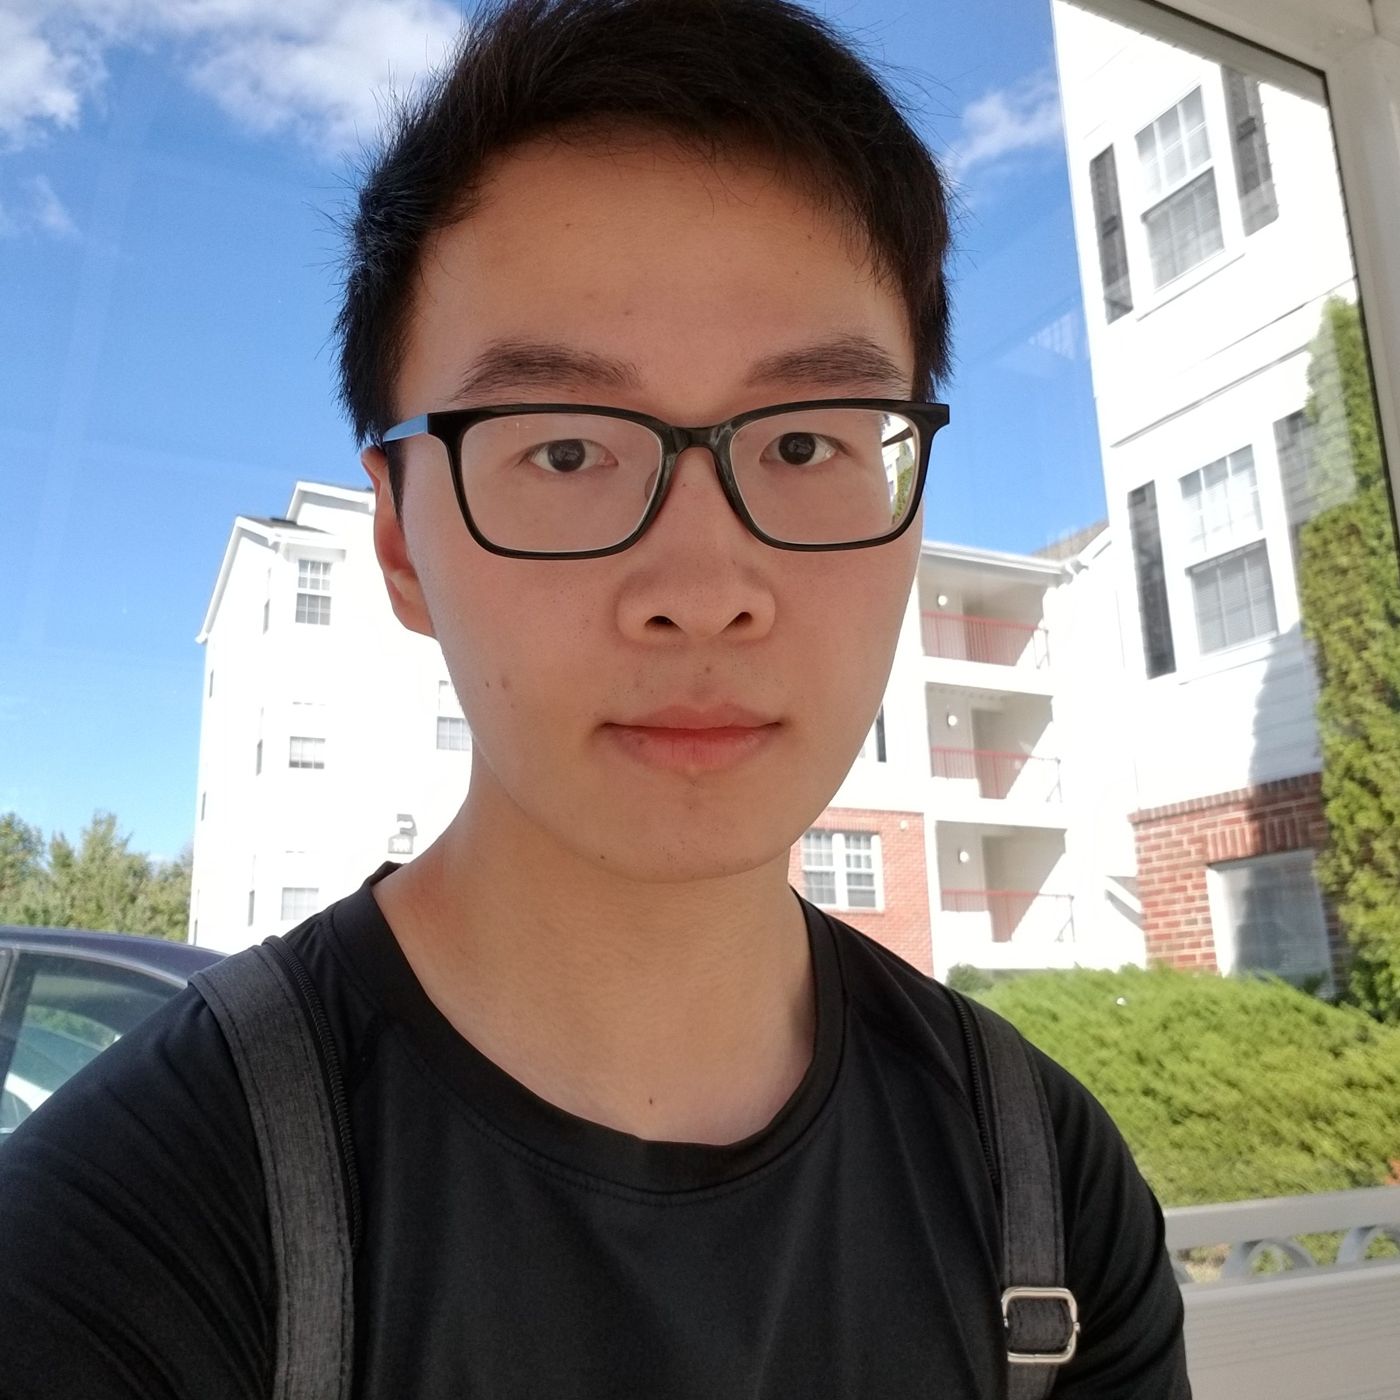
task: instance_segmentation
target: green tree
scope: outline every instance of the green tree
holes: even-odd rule
[[[5,912],[20,900],[20,890],[41,875],[43,870],[44,842],[41,830],[24,822],[14,812],[0,815],[0,920],[13,922]]]
[[[129,836],[119,834],[115,814],[97,812],[83,832],[76,847],[61,833],[54,833],[45,847],[41,832],[11,813],[0,818],[0,921],[35,926],[82,928],[149,934],[183,942],[186,936],[190,891],[191,853],[187,847],[175,861],[159,862],[129,849]]]
[[[1319,689],[1317,713],[1323,763],[1322,788],[1330,842],[1318,861],[1318,881],[1334,902],[1351,948],[1350,996],[1378,1019],[1400,1023],[1400,582],[1394,525],[1359,308],[1341,299],[1330,300],[1311,351],[1307,416],[1313,427],[1307,486],[1316,513],[1298,530],[1299,590],[1304,634],[1313,642]]]

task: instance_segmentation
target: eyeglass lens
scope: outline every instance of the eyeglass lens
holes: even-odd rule
[[[647,511],[663,458],[663,442],[649,429],[632,421],[600,415],[549,412],[491,418],[474,423],[462,437],[460,453],[464,493],[477,528],[500,548],[547,552],[584,551],[611,547],[631,535]],[[732,437],[729,454],[740,496],[760,531],[786,543],[828,545],[880,538],[900,524],[909,512],[918,463],[919,431],[913,420],[883,410],[840,406],[774,414],[747,422]]]

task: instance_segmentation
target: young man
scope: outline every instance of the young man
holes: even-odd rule
[[[511,0],[475,24],[456,67],[395,134],[367,180],[354,226],[342,329],[344,393],[376,492],[375,541],[393,606],[404,625],[438,639],[475,737],[470,791],[449,830],[412,864],[388,867],[290,936],[324,1000],[346,1078],[364,1214],[355,1278],[355,1395],[363,1397],[701,1397],[1004,1396],[998,1209],[974,1113],[978,1092],[950,997],[934,982],[794,894],[787,853],[837,789],[877,711],[917,563],[924,465],[943,411],[921,401],[946,364],[945,199],[937,169],[871,74],[810,15],[776,0]],[[235,1072],[212,1014],[192,992],[122,1042],[29,1121],[0,1156],[0,1313],[8,1324],[0,1396],[137,1400],[269,1396],[277,1301],[259,1157]],[[1161,1214],[1102,1109],[1061,1070],[1037,1056],[1060,1151],[1069,1285],[1078,1298],[1083,1334],[1057,1395],[1143,1399],[1186,1396],[1179,1294],[1162,1246]]]

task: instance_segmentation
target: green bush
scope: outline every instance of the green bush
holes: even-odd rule
[[[1357,1009],[1330,1006],[1279,981],[1128,968],[1121,971],[1031,972],[976,995],[1083,1082],[1113,1116],[1163,1205],[1180,1205],[1338,1190],[1385,1183],[1400,1157],[1400,1030],[1378,1024]]]

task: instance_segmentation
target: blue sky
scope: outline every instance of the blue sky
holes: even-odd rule
[[[223,0],[65,0],[13,18],[0,57],[0,423],[7,447],[0,469],[0,581],[8,607],[0,631],[0,810],[75,837],[96,809],[115,811],[134,848],[171,856],[192,836],[202,660],[195,638],[235,514],[280,514],[298,477],[361,485],[355,448],[333,402],[331,340],[338,250],[331,217],[345,200],[349,151],[372,131],[389,61],[402,84],[436,54],[461,13],[439,0]],[[926,515],[931,538],[1028,551],[1103,515],[1102,487],[1045,0],[980,0],[975,4],[845,0],[815,5],[888,66],[925,136],[958,173],[964,205],[955,270],[955,378],[946,388],[954,423],[937,441]]]

